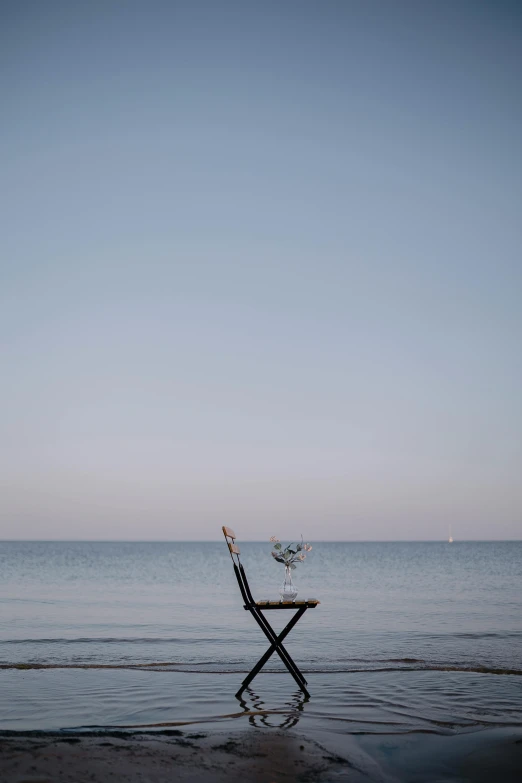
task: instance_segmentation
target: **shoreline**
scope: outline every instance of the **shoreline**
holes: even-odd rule
[[[202,783],[241,781],[284,783],[289,781],[371,783],[434,783],[441,780],[459,783],[486,783],[497,780],[507,783],[518,783],[522,766],[522,727],[485,729],[456,735],[421,734],[341,735],[321,730],[305,732],[267,728],[244,727],[236,731],[206,730],[200,732],[175,730],[127,732],[108,730],[89,732],[0,732],[0,779],[13,783],[50,783],[59,779],[61,783],[140,783],[171,783],[172,779]]]

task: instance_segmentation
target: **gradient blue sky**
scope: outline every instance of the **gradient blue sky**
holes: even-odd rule
[[[5,2],[1,5],[0,46],[2,221],[1,239],[0,538],[161,539],[216,539],[224,522],[244,538],[293,537],[302,532],[309,539],[443,539],[451,522],[455,538],[522,538],[521,302],[522,288],[522,8],[515,2],[241,0]]]

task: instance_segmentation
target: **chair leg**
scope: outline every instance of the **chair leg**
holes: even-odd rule
[[[263,619],[270,630],[269,632],[263,622],[259,620],[257,613],[255,609],[251,610],[255,618],[267,637],[272,643],[266,652],[247,676],[243,682],[241,688],[236,695],[239,696],[242,692],[250,683],[270,658],[274,652],[278,653],[281,659],[301,690],[309,697],[309,694],[306,688],[306,681],[297,666],[283,648],[284,652],[281,649],[281,643],[300,618],[306,609],[306,606],[295,614],[281,633],[277,636],[265,618]]]
[[[308,683],[286,649],[280,641],[284,636],[279,639],[277,635],[270,625],[267,619],[260,610],[254,609],[250,609],[256,620],[269,640],[274,645],[278,642],[276,649],[281,659],[289,669],[293,669],[296,674],[300,677],[305,685]],[[300,609],[295,621],[292,621],[287,632],[285,628],[285,636],[306,610],[306,608]]]
[[[261,669],[275,650],[289,671],[294,673],[294,679],[301,682],[306,685],[306,680],[293,660],[287,651],[281,643],[306,610],[306,607],[301,609],[295,614],[287,625],[278,636],[270,625],[267,619],[259,610],[255,610],[255,618],[267,637],[272,643],[270,647],[257,664]]]

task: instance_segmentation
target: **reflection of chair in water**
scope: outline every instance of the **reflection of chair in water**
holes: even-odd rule
[[[295,692],[289,700],[280,708],[272,710],[266,708],[265,703],[251,688],[247,688],[235,695],[239,702],[245,713],[249,714],[249,721],[251,725],[257,727],[261,724],[266,727],[279,728],[293,728],[298,722],[305,703],[310,699],[301,689]],[[284,719],[278,723],[278,716]],[[246,699],[243,695],[244,691],[248,695]],[[289,710],[283,709],[288,706]]]
[[[244,680],[237,696],[246,688],[270,658],[275,651],[281,659],[303,693],[309,696],[306,686],[307,682],[282,643],[285,638],[307,609],[316,607],[320,602],[312,598],[306,601],[285,602],[281,601],[254,601],[248,583],[244,569],[240,561],[240,549],[234,542],[236,535],[231,529],[223,526],[223,532],[226,539],[234,566],[235,573],[244,602],[244,609],[249,610],[271,644],[264,655]],[[284,610],[291,609],[297,610],[282,632],[277,635],[262,612],[270,610]]]

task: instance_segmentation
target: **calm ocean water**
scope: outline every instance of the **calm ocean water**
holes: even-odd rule
[[[232,697],[242,677],[265,650],[267,641],[243,606],[224,541],[203,543],[0,542],[0,690],[9,706],[0,716],[0,728],[27,728],[69,725],[104,724],[202,717],[232,709]],[[369,707],[388,704],[386,720],[408,725],[429,720],[435,725],[466,725],[522,722],[522,542],[388,543],[314,543],[313,552],[293,574],[302,598],[317,597],[322,605],[307,612],[288,638],[287,648],[308,675],[312,697],[306,711],[365,724]],[[242,557],[254,594],[259,598],[277,598],[283,568],[271,559],[269,543],[243,543]],[[257,677],[248,699],[291,711],[299,701],[294,684],[275,657],[269,668],[276,674]],[[43,670],[20,668],[21,664],[50,667]],[[110,666],[115,669],[62,668]]]

